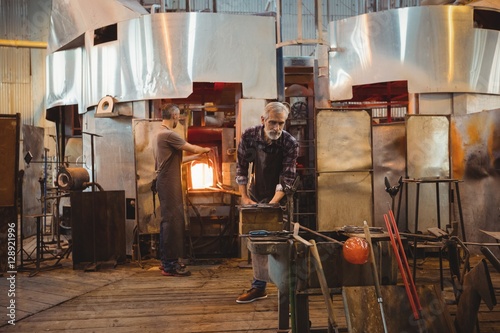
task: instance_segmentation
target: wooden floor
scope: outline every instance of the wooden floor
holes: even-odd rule
[[[41,272],[30,278],[28,272],[17,272],[15,283],[7,279],[11,275],[5,274],[0,280],[0,305],[1,311],[0,332],[107,332],[218,332],[278,332],[278,291],[272,283],[268,287],[269,299],[247,304],[238,304],[234,301],[241,292],[249,287],[252,276],[252,269],[240,267],[247,263],[239,259],[227,259],[215,261],[198,261],[189,267],[193,274],[189,277],[163,277],[160,273],[157,260],[142,261],[142,268],[137,261],[115,266],[103,264],[95,271],[74,270],[71,259],[61,260],[62,267]],[[480,332],[500,332],[500,305],[489,311],[483,303],[479,312]],[[312,296],[310,300],[310,318],[314,327],[326,327],[327,315],[324,301],[321,296]],[[417,284],[421,281],[439,283],[437,260],[427,259],[422,263]],[[340,328],[347,332],[343,305],[339,297],[334,297],[334,308]],[[489,266],[497,299],[500,300],[500,274]],[[8,323],[9,303],[15,300],[15,326]],[[449,311],[453,318],[456,308],[449,305]],[[42,267],[54,262],[50,260],[42,263]],[[9,290],[15,289],[15,296],[9,295]],[[477,257],[472,262],[477,262],[481,257]]]

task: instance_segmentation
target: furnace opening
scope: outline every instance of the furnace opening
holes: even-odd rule
[[[190,162],[188,166],[188,190],[195,190],[212,189],[217,188],[217,184],[220,182],[219,177],[217,165],[218,165],[217,151],[217,147],[212,147],[212,151],[205,157],[202,157],[201,159]]]

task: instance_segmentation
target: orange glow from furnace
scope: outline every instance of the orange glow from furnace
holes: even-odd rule
[[[205,163],[193,163],[191,166],[191,177],[192,189],[202,189],[214,186],[214,171],[212,167]]]

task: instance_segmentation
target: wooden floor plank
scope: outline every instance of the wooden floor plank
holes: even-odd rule
[[[15,327],[0,321],[0,332],[39,332],[44,331],[67,332],[168,332],[222,333],[277,332],[278,324],[278,289],[271,283],[268,287],[268,299],[248,304],[236,304],[236,297],[244,290],[249,288],[252,277],[252,270],[239,268],[240,259],[227,259],[216,265],[190,265],[193,276],[183,278],[165,277],[160,274],[157,260],[143,261],[144,269],[134,262],[112,268],[107,268],[94,272],[85,272],[73,269],[71,260],[64,260],[62,269],[41,272],[33,277],[28,277],[28,273],[18,273],[16,283],[17,320]],[[309,319],[314,327],[326,327],[328,319],[323,295],[310,295],[309,300]],[[479,316],[481,332],[500,332],[500,306],[495,307],[492,312],[482,303]],[[436,267],[436,261],[420,262],[416,283],[439,284],[439,271]],[[346,329],[346,320],[341,295],[334,295],[333,300],[336,319],[340,327]],[[500,276],[498,272],[490,271],[496,295],[500,302]],[[6,294],[7,283],[3,277],[0,281],[2,296]],[[446,307],[453,317],[456,312],[456,305],[451,304]]]

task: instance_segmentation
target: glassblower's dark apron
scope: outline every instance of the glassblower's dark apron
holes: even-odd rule
[[[253,174],[252,181],[249,187],[249,194],[252,199],[253,200],[259,203],[268,203],[274,196],[276,190],[276,186],[280,181],[280,176],[283,166],[283,152],[282,147],[257,145],[255,156],[253,163]],[[253,253],[251,254],[253,265],[254,279],[264,281],[269,281],[268,256]],[[277,149],[277,151],[272,150],[271,148]]]
[[[249,187],[249,196],[255,201],[259,203],[267,203],[274,197],[276,186],[280,181],[280,176],[283,166],[283,151],[281,147],[272,147],[278,150],[275,152],[265,152],[270,150],[271,146],[258,145],[256,148],[255,158],[253,162],[253,180]]]

